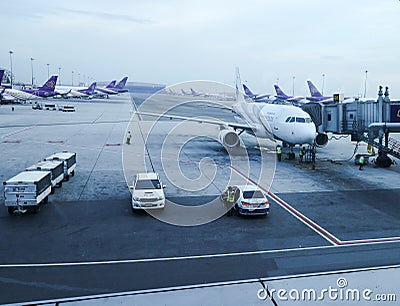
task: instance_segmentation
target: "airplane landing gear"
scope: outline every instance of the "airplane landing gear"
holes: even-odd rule
[[[295,160],[296,156],[295,158],[295,153],[293,151],[293,146],[288,147],[290,148],[290,151],[288,152],[287,159],[290,160]]]

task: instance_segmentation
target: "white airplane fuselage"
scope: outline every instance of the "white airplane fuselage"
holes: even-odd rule
[[[15,89],[13,89],[7,88],[9,89],[5,89],[5,94],[12,97],[16,99],[23,100],[35,100],[42,99],[41,97]]]
[[[233,111],[237,114],[236,119],[238,122],[247,124],[255,128],[254,131],[254,136],[262,138],[276,139],[291,145],[302,144],[313,144],[316,137],[316,129],[314,124],[311,120],[310,115],[301,109],[297,107],[289,105],[280,105],[264,103],[258,103],[238,102],[233,105]]]

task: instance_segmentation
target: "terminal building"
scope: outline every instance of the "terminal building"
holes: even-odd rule
[[[351,102],[345,102],[342,94],[334,94],[334,104],[314,103],[309,103],[301,107],[310,114],[316,126],[318,134],[316,141],[318,145],[325,145],[328,141],[327,132],[342,135],[351,135],[351,141],[363,141],[378,149],[378,156],[376,160],[377,165],[383,167],[389,167],[393,162],[389,155],[400,159],[400,142],[390,137],[389,133],[396,133],[400,132],[400,101],[390,101],[388,87],[386,87],[384,94],[382,86],[380,86],[377,100],[368,100],[356,99]]]

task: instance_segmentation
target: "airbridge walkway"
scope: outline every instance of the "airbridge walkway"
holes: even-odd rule
[[[341,135],[351,135],[351,141],[363,141],[378,149],[378,156],[376,160],[377,165],[383,167],[389,167],[393,162],[389,155],[400,159],[400,142],[394,139],[389,137],[390,133],[400,133],[400,101],[391,101],[389,97],[389,88],[385,87],[385,93],[380,85],[377,100],[370,100],[356,99],[351,102],[346,102],[340,94],[334,95],[334,104],[326,104],[319,102],[309,103],[301,107],[310,114],[316,126],[318,132],[317,143],[319,138],[328,140],[326,133],[331,133]]]

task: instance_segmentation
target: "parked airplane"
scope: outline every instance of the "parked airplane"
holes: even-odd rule
[[[103,94],[110,95],[116,95],[120,93],[124,93],[128,91],[127,89],[124,89],[125,85],[127,81],[128,77],[124,77],[122,80],[115,85],[116,81],[114,80],[109,84],[105,87],[101,88],[96,88],[95,91]]]
[[[116,80],[112,80],[106,87],[96,87],[95,91],[101,93],[108,95],[116,94],[116,92],[111,89],[114,88],[115,84],[116,84]]]
[[[124,77],[121,81],[117,83],[117,85],[112,89],[118,93],[123,93],[128,92],[128,90],[124,88],[128,79],[128,77]]]
[[[307,82],[310,91],[311,97],[310,97],[305,98],[310,101],[317,102],[329,103],[333,103],[333,95],[331,96],[323,96],[316,87],[309,79]],[[352,97],[344,97],[344,100],[352,99]]]
[[[182,96],[183,95],[191,95],[188,91],[187,93],[184,89],[181,89]]]
[[[33,100],[43,98],[52,97],[58,94],[55,90],[55,86],[58,78],[55,74],[42,86],[36,89],[23,89],[19,90],[10,88],[6,88],[4,92],[8,95],[21,100]]]
[[[222,144],[229,150],[233,151],[242,146],[239,135],[245,131],[254,136],[260,138],[277,139],[288,145],[291,149],[297,144],[314,144],[316,136],[316,129],[314,124],[311,119],[310,115],[298,107],[290,105],[281,105],[265,103],[262,102],[258,103],[246,101],[241,93],[231,108],[235,115],[236,122],[230,122],[208,119],[194,118],[179,116],[172,116],[164,114],[157,114],[144,112],[140,112],[141,115],[160,116],[173,119],[193,121],[212,124],[220,126],[219,138]]]
[[[96,82],[94,82],[87,88],[81,88],[75,87],[71,88],[65,87],[56,87],[56,92],[57,90],[58,95],[64,98],[89,98],[89,99],[94,95],[96,86]]]
[[[256,94],[251,91],[245,84],[243,84],[243,88],[246,95],[254,101],[257,102],[263,102],[265,101],[269,98],[270,94]]]
[[[299,101],[306,99],[303,97],[297,96],[293,96],[285,94],[282,90],[278,85],[274,85],[274,86],[276,93],[275,97],[278,99],[279,99],[291,102],[301,102]]]
[[[333,101],[333,97],[331,96],[323,96],[321,93],[312,82],[313,81],[308,80],[307,82],[311,96],[306,98],[307,100],[317,102],[324,102]]]
[[[203,94],[196,91],[192,88],[190,88],[190,89],[192,96],[199,97],[197,96],[201,96],[205,97],[206,95],[207,94]]]

